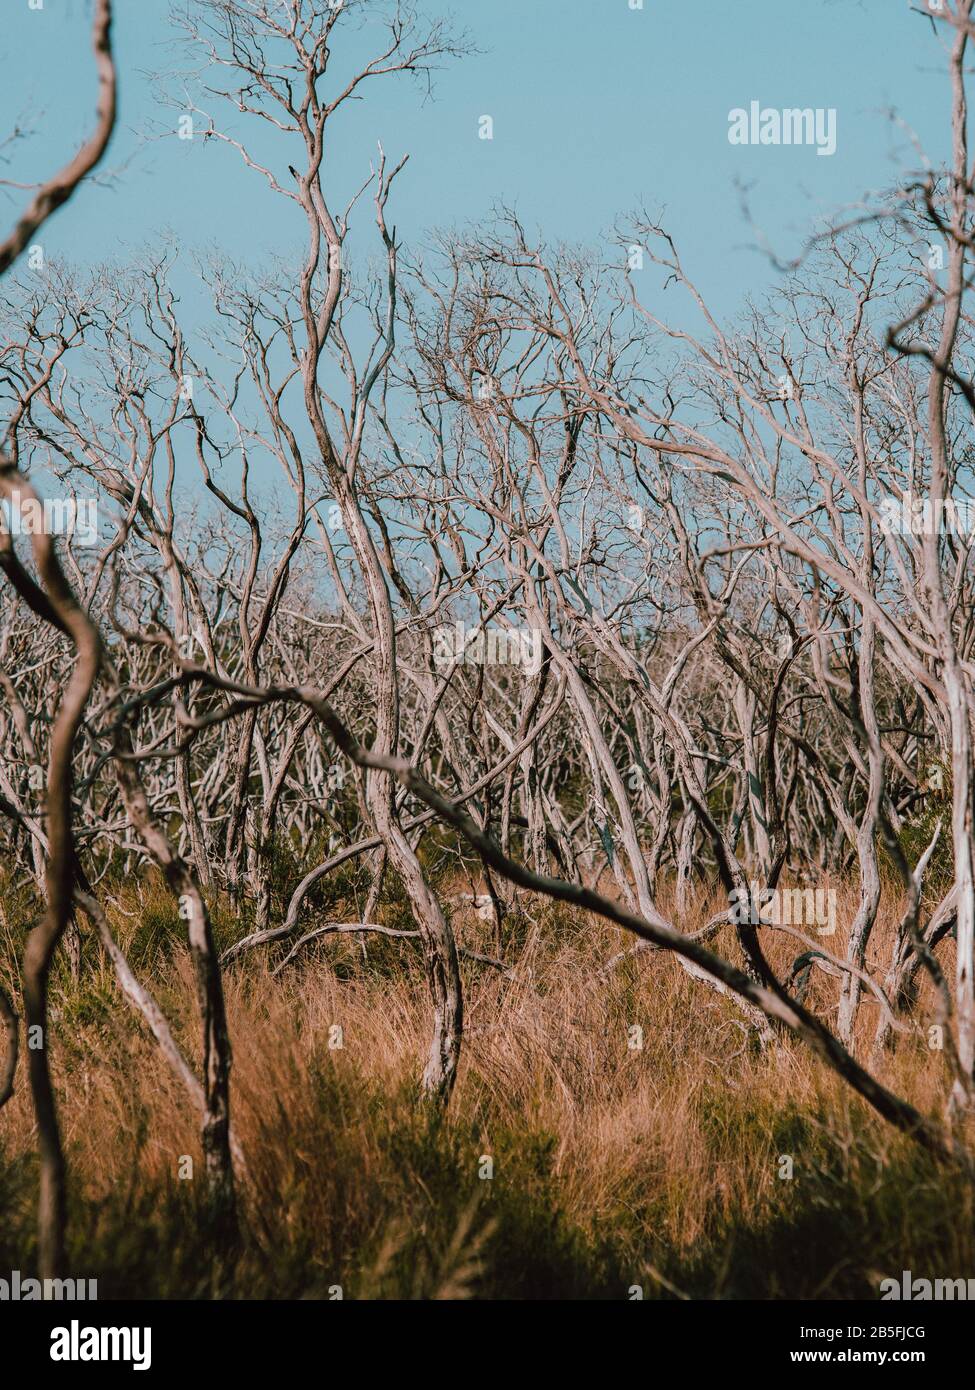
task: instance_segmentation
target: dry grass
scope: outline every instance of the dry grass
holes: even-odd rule
[[[743,1032],[735,1005],[693,982],[666,955],[648,954],[601,981],[597,968],[626,942],[617,931],[535,902],[510,922],[505,950],[513,975],[467,965],[467,1032],[461,1074],[448,1118],[432,1116],[415,1089],[429,1028],[426,995],[413,944],[373,939],[367,956],[349,939],[314,948],[273,980],[257,955],[227,971],[226,994],[234,1047],[234,1121],[248,1161],[245,1232],[239,1248],[222,1251],[207,1234],[200,1182],[177,1179],[180,1155],[199,1156],[195,1115],[90,942],[80,985],[60,971],[54,990],[54,1055],[72,1183],[71,1272],[99,1277],[101,1295],[327,1297],[340,1284],[346,1297],[624,1297],[634,1284],[648,1297],[842,1297],[875,1294],[879,1277],[910,1267],[916,1274],[967,1275],[973,1267],[971,1190],[960,1174],[938,1170],[910,1142],[889,1130],[796,1043],[762,1054]],[[112,910],[117,933],[195,1058],[195,1011],[188,963],[167,901],[156,889],[127,885]],[[32,1125],[23,1070],[16,1098],[0,1116],[0,1268],[32,1267],[34,1176]],[[878,1063],[884,1079],[928,1113],[938,1112],[945,1092],[943,1056],[906,1037]],[[809,999],[828,1019],[837,983],[819,974]],[[872,948],[880,966],[886,963],[894,904]],[[484,947],[486,927],[458,918],[461,940]],[[777,937],[771,953],[783,970],[802,947]],[[867,1057],[877,1006],[862,1009],[860,1052]],[[852,892],[841,891],[839,921],[852,916]],[[793,1178],[779,1176],[783,1155],[793,1158]],[[709,904],[701,902],[689,929],[704,921]],[[642,1050],[631,1048],[632,1026],[642,1029]],[[493,1159],[493,1178],[481,1178],[484,1157]],[[842,929],[827,945],[842,951]]]

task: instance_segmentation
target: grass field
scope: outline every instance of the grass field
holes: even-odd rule
[[[313,946],[277,976],[270,973],[278,957],[256,953],[227,968],[225,986],[234,1053],[232,1120],[248,1166],[240,1181],[243,1232],[234,1246],[207,1228],[196,1115],[92,940],[86,942],[79,981],[60,960],[52,997],[54,1065],[70,1176],[69,1272],[98,1280],[99,1297],[263,1297],[484,1298],[654,1298],[873,1298],[887,1275],[964,1275],[973,1268],[972,1188],[962,1173],[937,1166],[907,1139],[894,1133],[795,1042],[760,1051],[734,1004],[688,978],[673,959],[651,952],[600,979],[600,966],[627,942],[614,929],[535,902],[509,917],[502,952],[511,974],[468,962],[465,1046],[460,1077],[447,1117],[432,1112],[417,1087],[430,1015],[415,943],[372,938],[365,953],[354,937]],[[198,1062],[192,980],[176,916],[156,885],[128,883],[110,895],[112,923],[134,966],[168,1015],[187,1056]],[[16,1096],[0,1115],[0,1268],[33,1268],[36,1167],[31,1109],[22,1061]],[[908,1036],[872,1063],[888,1082],[927,1113],[940,1113],[945,1089],[943,1056]],[[493,952],[486,929],[472,914],[455,920],[461,942]],[[836,981],[819,973],[808,997],[828,1019],[835,1005]],[[16,905],[5,897],[1,930],[14,954],[20,939]],[[868,1060],[877,1007],[867,1001],[861,1011],[860,1056]],[[871,944],[871,956],[883,963],[894,903]],[[776,937],[769,952],[783,970],[797,948]],[[218,917],[225,944],[240,930],[227,914]],[[704,922],[709,904],[702,901],[689,929]],[[841,921],[853,904],[840,889]],[[730,932],[718,945],[734,954]]]

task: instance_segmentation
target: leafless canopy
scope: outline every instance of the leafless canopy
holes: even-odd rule
[[[465,1036],[461,960],[505,971],[505,920],[525,894],[554,898],[623,929],[606,973],[672,951],[702,988],[726,994],[761,1047],[792,1031],[886,1119],[938,1155],[967,1158],[954,1121],[972,1109],[975,1042],[973,835],[972,330],[973,174],[966,145],[966,64],[974,0],[959,0],[939,18],[952,104],[952,167],[927,171],[814,243],[767,300],[727,327],[713,317],[663,226],[643,212],[622,223],[614,257],[538,243],[513,215],[407,254],[391,218],[404,163],[378,152],[349,204],[338,203],[325,156],[335,114],[397,73],[425,79],[465,41],[394,3],[372,55],[361,60],[363,0],[191,0],[178,15],[188,63],[179,91],[198,137],[221,142],[255,174],[255,196],[285,199],[305,247],[298,263],[257,268],[211,262],[200,274],[213,312],[207,332],[186,328],[171,282],[175,248],[131,268],[21,270],[16,259],[103,156],[116,117],[109,0],[98,0],[93,27],[100,90],[95,131],[75,159],[41,188],[3,246],[0,491],[12,510],[0,550],[7,583],[0,598],[0,806],[6,863],[35,889],[41,912],[19,969],[26,1026],[43,1042],[26,1050],[41,1155],[40,1262],[49,1275],[62,1265],[65,1176],[49,1062],[47,981],[56,948],[92,931],[198,1112],[214,1210],[232,1224],[247,1168],[231,1126],[231,1061],[220,968],[285,968],[314,939],[392,931],[375,910],[388,883],[401,887],[430,995],[429,1047],[418,1065],[431,1104],[449,1104]],[[200,1076],[112,936],[103,901],[114,875],[159,870],[185,922],[200,1006]],[[948,1060],[943,1116],[922,1115],[880,1080],[886,1051],[934,1028]],[[433,831],[459,863],[477,863],[472,897],[494,940],[458,950],[453,903],[428,868]],[[98,499],[95,544],[37,526],[20,554],[12,522],[60,495]],[[851,922],[771,916],[776,893],[807,902],[852,878],[858,899]],[[320,920],[317,887],[353,864],[368,882],[357,921]],[[656,274],[687,295],[700,336],[660,319],[645,288]],[[900,905],[894,952],[880,967],[870,946],[886,882]],[[5,1044],[0,1106],[16,1082],[19,1019],[0,989]],[[216,903],[231,903],[239,929],[219,960],[210,920]],[[815,967],[833,983],[830,1013],[806,1005],[802,982]],[[692,890],[721,895],[704,932],[688,928]],[[771,967],[767,942],[788,932],[796,962],[786,978]],[[865,1011],[877,1020],[869,1056],[857,1040]]]

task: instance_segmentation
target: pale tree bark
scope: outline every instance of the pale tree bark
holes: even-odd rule
[[[952,630],[952,619],[943,590],[938,532],[933,528],[925,534],[923,548],[925,583],[938,646],[950,718],[952,783],[952,836],[956,890],[956,1006],[959,1058],[964,1080],[953,1090],[953,1102],[966,1107],[972,1105],[975,1062],[975,854],[973,850],[971,709],[969,681],[960,661]],[[965,60],[972,0],[959,0],[958,13],[966,25],[957,29],[951,52],[953,159],[952,186],[953,234],[948,250],[948,280],[941,333],[932,362],[928,398],[928,426],[931,454],[930,502],[937,508],[950,493],[949,464],[945,426],[947,383],[962,314],[967,242],[970,227]]]
[[[38,1264],[41,1278],[59,1278],[63,1267],[66,1212],[65,1166],[49,1063],[47,992],[52,956],[71,918],[76,871],[76,853],[72,828],[72,763],[74,743],[101,662],[101,646],[98,634],[76,599],[64,575],[50,537],[36,532],[32,538],[34,557],[43,590],[20,568],[11,549],[5,566],[20,594],[40,616],[70,637],[78,657],[59,708],[51,738],[46,798],[48,844],[47,909],[40,923],[30,933],[24,959],[24,998],[28,1045],[28,1071],[37,1122],[40,1157],[40,1187],[38,1211]],[[47,218],[71,197],[80,182],[101,161],[115,124],[116,74],[111,45],[111,0],[98,0],[94,14],[93,41],[99,84],[95,132],[70,163],[43,185],[7,240],[0,247],[0,276],[8,269]],[[0,455],[0,490],[9,502],[15,493],[38,502],[35,491],[6,458]]]

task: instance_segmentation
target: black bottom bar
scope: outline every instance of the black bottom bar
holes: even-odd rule
[[[386,1366],[397,1375],[410,1372],[469,1377],[474,1367],[479,1385],[492,1365],[522,1374],[537,1364],[548,1376],[561,1363],[578,1372],[580,1350],[619,1369],[621,1356],[651,1366],[665,1363],[689,1372],[714,1370],[787,1374],[792,1367],[877,1366],[899,1370],[949,1370],[967,1350],[971,1334],[970,1305],[962,1300],[937,1302],[811,1303],[654,1302],[615,1308],[604,1303],[464,1305],[336,1302],[210,1303],[196,1302],[0,1303],[0,1339],[30,1374],[36,1367],[56,1381],[94,1375],[157,1376],[173,1386],[208,1375],[282,1373],[303,1376],[316,1365],[323,1377]]]

